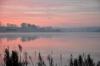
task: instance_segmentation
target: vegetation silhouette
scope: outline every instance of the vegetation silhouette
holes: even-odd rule
[[[50,55],[49,54],[47,58],[49,62],[49,66],[54,66],[54,64],[53,57]]]
[[[47,57],[47,61],[44,60],[44,59],[40,52],[39,51],[38,56],[36,56],[38,59],[37,63],[35,65],[31,56],[29,56],[27,52],[24,52],[23,57],[24,57],[23,60],[21,54],[23,51],[23,49],[21,45],[18,45],[19,51],[14,50],[10,51],[9,52],[9,48],[6,48],[4,54],[5,52],[4,57],[4,66],[30,66],[29,61],[31,61],[31,65],[32,64],[31,66],[96,66],[100,66],[100,62],[99,60],[96,64],[91,57],[91,55],[90,54],[86,55],[82,54],[84,55],[80,55],[76,58],[73,58],[73,56],[71,53],[70,58],[69,64],[63,65],[62,62],[63,59],[61,54],[60,57],[60,65],[56,63],[56,60],[54,60],[53,56],[49,54]],[[47,65],[46,61],[47,62],[49,63]]]
[[[39,63],[38,61],[38,66],[46,66],[46,65],[40,53],[39,52],[38,57]]]
[[[96,64],[98,65],[95,65],[95,63],[91,57],[89,53],[88,55],[84,57],[85,56],[79,55],[79,57],[78,58],[74,58],[74,60],[71,54],[70,62],[69,66],[96,66],[100,66],[100,61]]]

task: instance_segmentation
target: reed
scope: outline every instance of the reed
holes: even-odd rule
[[[28,56],[28,53],[27,52],[23,52],[22,50],[22,46],[20,44],[18,47],[20,51],[14,51],[16,50],[9,51],[9,48],[6,48],[4,54],[4,66],[35,66],[33,65],[38,66],[66,66],[61,63],[63,62],[61,61],[63,60],[62,55],[64,54],[59,55],[60,57],[60,63],[57,64],[52,55],[53,54],[49,54],[47,57],[47,60],[44,60],[44,58],[39,51],[38,56],[34,56],[38,58],[38,60],[36,64],[34,64],[33,60],[35,59],[32,59],[32,56]],[[91,57],[91,55],[89,54],[86,55],[84,52],[83,54],[78,56],[77,58],[73,58],[73,56],[71,53],[70,57],[69,64],[66,64],[66,65],[67,66],[67,65],[70,66],[100,66],[100,62],[99,60],[96,64],[94,61]],[[22,59],[20,55],[18,54],[20,53],[24,53],[23,56],[25,58]],[[46,64],[47,61],[49,64]],[[31,61],[31,63],[28,62]]]

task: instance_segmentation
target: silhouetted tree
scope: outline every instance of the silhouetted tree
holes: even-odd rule
[[[24,54],[25,55],[24,60],[24,65],[27,66],[28,64],[28,56],[26,51]]]
[[[48,55],[49,66],[54,66],[54,64],[52,56]]]
[[[18,47],[20,52],[20,57],[19,62],[21,62],[21,57],[22,51],[22,47],[19,43]]]
[[[11,66],[11,62],[9,49],[7,48],[6,47],[5,52],[4,61],[6,66]]]
[[[60,54],[60,60],[61,64],[59,65],[62,66],[63,63],[62,62],[63,62],[62,59],[63,61],[62,54]]]
[[[30,60],[33,66],[34,66],[34,64],[32,60],[32,58],[33,57],[29,56],[29,60]]]
[[[73,58],[72,54],[71,54],[69,66],[73,66]]]
[[[28,66],[28,59],[30,60],[33,66],[34,66],[32,59],[32,58],[30,55],[28,58],[28,53],[26,51],[23,56],[24,56],[24,59],[21,60],[23,60],[22,63],[19,59],[19,57],[17,51],[14,51],[13,49],[12,53],[10,53],[9,48],[7,48],[5,49],[4,60],[5,66]],[[100,66],[100,60],[96,65],[90,55],[82,55],[84,56],[80,55],[79,54],[78,58],[73,58],[73,57],[71,53],[70,59],[69,66]],[[62,61],[59,61],[61,62],[58,64],[56,63],[54,65],[54,60],[52,56],[53,55],[49,55],[48,54],[47,59],[49,62],[49,66],[60,66],[60,65],[58,65],[62,62]],[[46,66],[45,62],[44,62],[43,58],[39,52],[38,57],[38,66]],[[22,48],[19,44],[19,49],[20,51],[18,52],[22,52]],[[62,60],[62,55],[59,57],[61,58],[59,59]],[[62,66],[63,66],[62,63],[61,65]],[[66,66],[68,65],[66,64],[65,64]]]
[[[78,61],[78,65],[81,66],[83,65],[83,59],[81,55],[79,55]]]
[[[46,65],[43,60],[41,54],[39,52],[38,60],[39,58],[38,66],[46,66]]]
[[[11,62],[12,60],[12,66],[18,66],[18,53],[16,51],[12,51]]]
[[[92,60],[90,55],[87,56],[87,61],[88,65],[86,66],[94,66],[93,58]]]
[[[97,64],[97,66],[100,66],[100,60]]]
[[[78,66],[78,62],[77,59],[74,59],[74,66]]]

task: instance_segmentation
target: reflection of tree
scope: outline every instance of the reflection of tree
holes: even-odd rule
[[[7,39],[7,41],[17,40],[19,37],[22,42],[33,40],[34,40],[38,38],[38,35],[26,35],[18,34],[20,35],[16,34],[3,34],[1,35],[0,33],[0,43],[3,39]]]
[[[0,43],[2,43],[2,39],[0,37]]]
[[[7,41],[17,40],[19,38],[17,37],[7,37],[7,39],[6,37]]]
[[[12,40],[16,40],[19,39],[19,37],[22,42],[25,42],[26,41],[34,40],[39,38],[53,38],[53,37],[57,37],[58,35],[56,36],[55,34],[48,34],[48,33],[46,33],[45,34],[43,33],[43,34],[37,33],[37,34],[36,33],[26,33],[26,34],[25,33],[6,33],[6,34],[0,34],[0,38],[2,42],[3,39],[7,39],[7,41],[12,41]],[[59,35],[59,36],[61,36]]]
[[[38,38],[37,36],[24,36],[20,38],[22,39],[21,40],[22,42],[34,40]]]
[[[0,39],[5,39],[6,37],[7,41],[13,40],[15,40],[19,37],[18,36],[10,34],[0,34]]]

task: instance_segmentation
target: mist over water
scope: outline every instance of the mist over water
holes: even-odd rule
[[[70,55],[71,54],[73,54],[75,58],[76,57],[80,54],[84,53],[89,54],[91,54],[92,57],[95,61],[96,62],[100,60],[100,33],[98,32],[99,33],[93,32],[68,32],[62,33],[64,32],[58,33],[54,33],[50,32],[44,33],[43,32],[39,33],[35,32],[36,33],[3,33],[5,34],[1,33],[0,34],[0,61],[2,60],[4,49],[9,46],[10,50],[18,50],[18,46],[19,44],[23,47],[23,51],[29,52],[27,53],[31,56],[32,56],[33,59],[36,59],[35,57],[38,52],[41,52],[42,55],[45,59],[48,54],[52,54],[55,60],[58,60],[55,62],[59,63],[60,56],[62,53],[63,60],[63,64],[68,63]],[[36,63],[37,60],[35,60]]]

